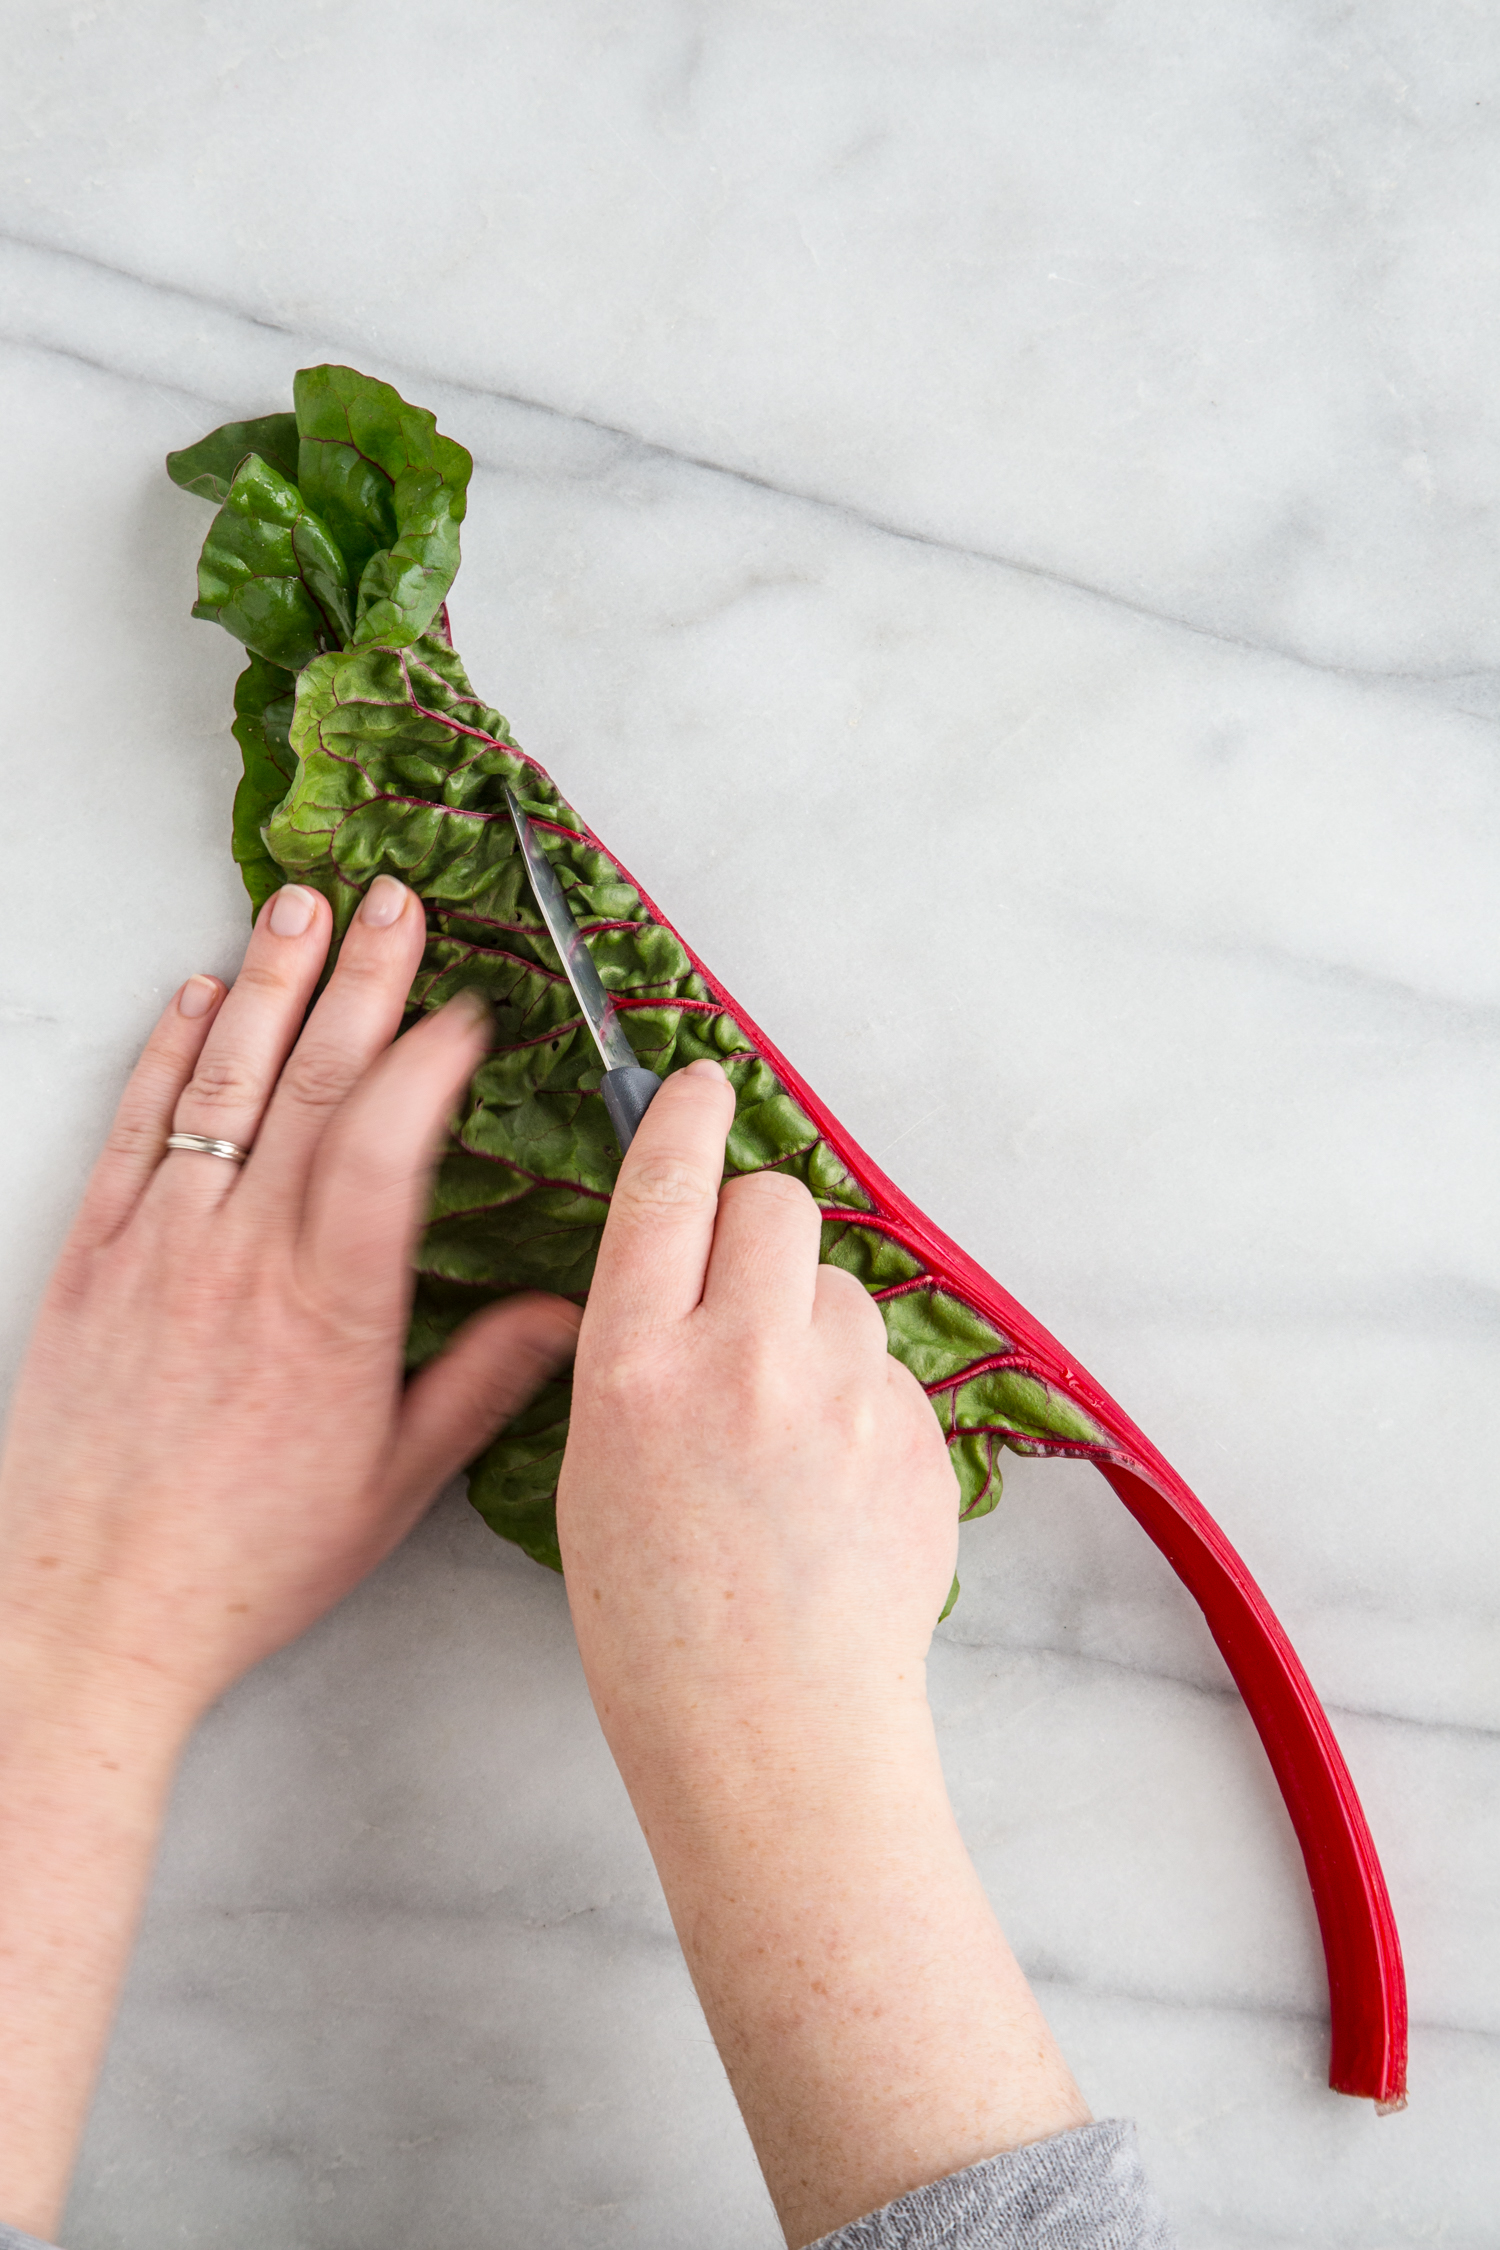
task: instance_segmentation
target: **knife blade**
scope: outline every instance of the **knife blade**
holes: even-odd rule
[[[611,995],[606,991],[556,873],[529,818],[512,789],[507,787],[506,798],[535,902],[603,1062],[606,1072],[600,1088],[623,1153],[662,1082],[656,1074],[638,1063]]]

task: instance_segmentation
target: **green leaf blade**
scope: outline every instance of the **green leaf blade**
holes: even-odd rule
[[[235,688],[233,733],[243,755],[243,773],[235,795],[233,813],[233,851],[252,903],[252,915],[258,914],[266,899],[285,881],[285,874],[265,843],[263,832],[268,819],[290,789],[297,764],[288,739],[294,704],[295,675],[253,653]]]
[[[409,404],[392,387],[335,364],[300,371],[294,384],[299,441],[298,482],[310,505],[326,519],[345,557],[355,601],[355,634],[361,642],[412,643],[426,633],[453,583],[460,560],[459,527],[464,517],[473,461],[465,449],[438,433],[434,416]]]
[[[180,488],[221,505],[226,500],[236,472],[248,454],[256,454],[292,483],[297,480],[299,436],[295,414],[282,412],[254,420],[224,424],[193,445],[166,455],[167,473]]]
[[[291,673],[299,670],[325,650],[341,645],[353,631],[343,559],[326,527],[306,505],[298,488],[254,453],[241,461],[200,556],[196,615],[212,617],[255,654]]]

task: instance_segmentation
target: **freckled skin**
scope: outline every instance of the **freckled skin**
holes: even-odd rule
[[[731,1099],[721,1073],[704,1064],[670,1079],[641,1125],[620,1176],[579,1341],[572,1428],[558,1500],[567,1583],[591,1589],[573,1614],[593,1700],[651,1846],[684,1951],[789,2239],[795,2246],[979,2157],[1086,2121],[1088,2115],[989,1908],[952,1820],[926,1699],[925,1652],[953,1575],[959,1498],[941,1431],[916,1380],[887,1351],[881,1315],[853,1276],[817,1262],[819,1213],[801,1183],[773,1173],[721,1182]]]

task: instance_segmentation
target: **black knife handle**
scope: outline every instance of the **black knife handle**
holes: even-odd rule
[[[600,1089],[616,1133],[622,1153],[628,1150],[637,1128],[662,1084],[660,1077],[648,1068],[627,1066],[613,1069],[605,1074]]]

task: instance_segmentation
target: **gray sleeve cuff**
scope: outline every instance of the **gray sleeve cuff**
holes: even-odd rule
[[[1108,2119],[982,2162],[912,2193],[810,2246],[810,2250],[1174,2250],[1174,2241],[1142,2172],[1133,2125]],[[36,2238],[0,2224],[0,2250],[54,2250]]]
[[[809,2250],[1174,2250],[1174,2239],[1141,2169],[1134,2125],[1122,2120],[1104,2120],[980,2162],[963,2171],[919,2189],[825,2237]]]

